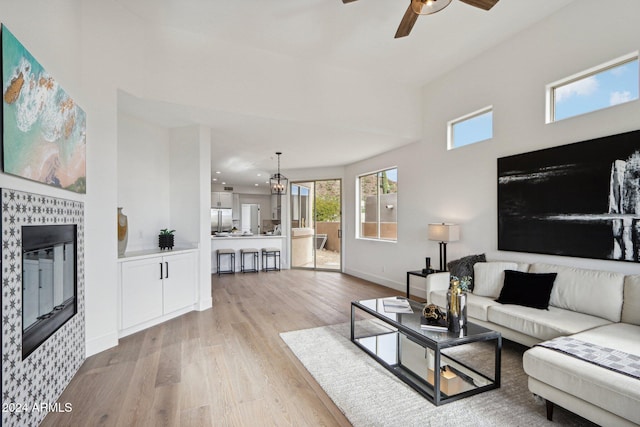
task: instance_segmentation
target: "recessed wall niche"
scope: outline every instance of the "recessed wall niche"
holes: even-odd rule
[[[68,405],[55,406],[57,400],[85,359],[84,248],[84,208],[81,202],[66,200],[8,189],[1,189],[2,223],[2,399],[3,405],[2,426],[38,425],[50,410],[69,410]],[[23,280],[22,231],[24,226],[39,226],[74,225],[76,232],[76,313],[56,330],[42,343],[23,359],[22,343],[23,325]]]

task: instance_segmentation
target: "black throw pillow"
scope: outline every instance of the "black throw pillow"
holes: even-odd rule
[[[459,278],[466,276],[470,276],[473,280],[474,273],[473,267],[475,263],[480,262],[486,262],[486,258],[485,254],[480,254],[476,255],[471,255],[449,262],[447,265],[448,270],[452,276],[456,276]],[[473,281],[472,282],[471,291],[473,288]]]
[[[548,309],[550,296],[557,273],[528,273],[511,270],[505,270],[504,280],[504,284],[499,296],[495,301],[505,304],[515,304],[540,309]]]

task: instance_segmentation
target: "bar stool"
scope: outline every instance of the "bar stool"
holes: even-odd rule
[[[216,251],[217,257],[217,275],[224,274],[235,274],[235,251],[232,249],[219,249]],[[226,255],[229,256],[230,270],[221,270],[221,257]]]
[[[259,272],[259,250],[255,248],[244,248],[240,250],[241,258],[241,272]],[[253,268],[245,268],[245,255],[247,254],[253,256]]]
[[[280,271],[280,248],[262,248],[262,271]],[[269,267],[269,259],[273,257],[273,267]]]

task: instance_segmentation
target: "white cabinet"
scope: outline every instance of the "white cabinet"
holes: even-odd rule
[[[163,308],[165,314],[193,305],[196,301],[196,273],[195,258],[194,254],[184,254],[180,255],[166,256],[163,259],[165,269],[163,283]]]
[[[151,319],[159,317],[163,314],[163,309],[162,305],[163,297],[163,277],[164,275],[162,267],[163,257],[124,262],[122,264],[122,284],[122,330]]]
[[[233,208],[233,193],[227,192],[211,192],[211,208]]]
[[[154,256],[122,261],[120,281],[121,291],[121,330],[128,334],[163,321],[192,309],[197,300],[196,285],[196,262],[195,251],[185,253]]]

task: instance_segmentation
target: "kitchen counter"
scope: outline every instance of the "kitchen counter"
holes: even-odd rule
[[[152,258],[161,255],[172,255],[180,253],[187,253],[197,251],[197,247],[183,247],[177,246],[170,250],[162,250],[158,248],[144,250],[132,251],[127,252],[123,255],[119,255],[118,262],[134,260],[148,258]]]
[[[236,252],[236,272],[240,272],[241,260],[240,250],[244,248],[255,248],[259,250],[266,248],[278,248],[281,252],[281,268],[288,268],[287,256],[284,252],[284,238],[287,236],[277,235],[265,235],[233,235],[220,237],[216,236],[211,236],[211,261],[212,273],[216,273],[217,265],[216,249],[230,249]],[[226,257],[221,262],[223,270],[228,268]]]

